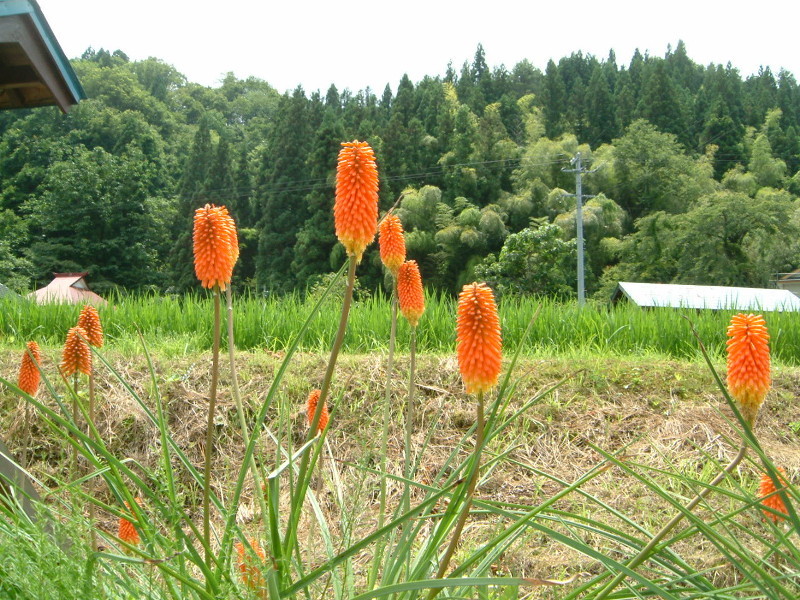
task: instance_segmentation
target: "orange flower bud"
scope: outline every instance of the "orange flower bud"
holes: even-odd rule
[[[379,226],[379,243],[381,260],[386,268],[396,277],[398,270],[405,260],[406,254],[406,250],[402,224],[399,218],[394,214],[390,212],[381,222]]]
[[[88,335],[84,329],[79,326],[75,326],[68,331],[65,343],[62,352],[62,360],[60,366],[64,376],[69,376],[77,372],[79,372],[89,375],[92,369],[92,361],[91,352],[87,341]]]
[[[354,257],[359,262],[367,245],[373,241],[377,227],[378,205],[378,174],[373,151],[367,142],[352,141],[343,143],[338,158],[334,214],[336,235],[345,248],[348,254]]]
[[[30,340],[27,344],[27,350],[23,353],[20,365],[18,380],[18,387],[30,396],[35,396],[38,390],[40,382],[40,372],[38,368],[40,361],[40,349],[38,343]]]
[[[416,261],[411,260],[403,263],[399,268],[397,280],[398,303],[401,312],[412,327],[416,327],[425,309],[424,298],[421,276]]]
[[[488,392],[497,382],[501,370],[502,350],[500,322],[492,291],[485,283],[473,283],[464,286],[459,296],[457,312],[457,352],[460,371],[466,386],[467,393]]]
[[[727,383],[729,392],[739,403],[743,418],[752,426],[755,421],[759,409],[771,385],[770,366],[769,335],[762,315],[738,314],[733,316],[727,331],[728,338],[727,345]]]
[[[307,414],[309,425],[310,426],[313,420],[322,390],[316,389],[310,392],[307,401]],[[329,419],[327,404],[324,404],[322,408],[317,431],[321,432],[326,429]]]
[[[87,336],[87,340],[89,344],[98,348],[102,347],[104,342],[102,329],[98,312],[94,306],[89,305],[85,305],[80,314],[78,321],[78,326],[82,327],[86,332]]]
[[[210,288],[219,285],[220,290],[224,290],[231,280],[234,266],[239,254],[238,241],[236,227],[225,206],[206,205],[196,210],[194,220],[193,242],[194,248],[195,272],[203,287]]]
[[[780,495],[776,493],[776,488],[772,479],[767,473],[761,473],[758,495],[762,506],[777,512],[787,515],[788,511]],[[784,518],[769,510],[763,510],[764,515],[772,520],[776,523]],[[784,486],[786,485],[784,468],[777,468],[780,474],[779,481]]]
[[[140,536],[134,525],[128,520],[120,516],[118,528],[118,535],[119,539],[131,545],[138,545],[140,542]],[[141,498],[139,497],[134,498],[137,505],[141,506]],[[124,502],[129,511],[132,509],[128,502]]]
[[[234,545],[238,555],[238,567],[242,576],[242,580],[250,589],[255,590],[263,589],[265,586],[265,582],[261,572],[262,567],[248,550],[242,542],[238,542]],[[265,562],[266,556],[261,546],[254,538],[247,538],[250,546],[260,560]]]

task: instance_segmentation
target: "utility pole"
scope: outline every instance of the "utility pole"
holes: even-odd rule
[[[578,301],[580,307],[584,306],[585,302],[584,270],[584,247],[583,224],[582,207],[584,198],[590,198],[594,196],[584,196],[582,193],[582,175],[597,170],[586,171],[582,164],[581,153],[577,152],[575,156],[569,163],[575,167],[572,169],[562,168],[563,172],[575,173],[576,179],[576,193],[567,195],[576,197],[576,225],[577,247],[577,279]]]

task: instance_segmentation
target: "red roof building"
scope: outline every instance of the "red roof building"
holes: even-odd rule
[[[83,272],[81,273],[54,273],[54,279],[45,287],[30,293],[29,297],[39,304],[56,303],[81,304],[103,305],[108,304],[106,300],[90,290],[84,278],[89,273]]]

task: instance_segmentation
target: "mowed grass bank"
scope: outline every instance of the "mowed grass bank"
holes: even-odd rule
[[[576,303],[534,298],[504,298],[499,305],[505,349],[516,348],[533,316],[540,311],[522,351],[525,356],[574,356],[593,355],[632,356],[655,355],[684,360],[698,358],[698,345],[691,332],[692,324],[712,355],[720,356],[724,353],[726,328],[734,311],[705,311],[665,309],[642,309],[632,305],[588,305],[581,310]],[[179,297],[140,295],[117,298],[99,309],[106,335],[121,352],[139,353],[141,348],[137,331],[141,331],[148,344],[167,355],[178,356],[207,350],[211,345],[212,313],[210,297],[198,294]],[[236,347],[241,350],[283,351],[292,343],[299,327],[312,311],[315,302],[296,295],[267,298],[240,296],[234,299]],[[66,305],[39,306],[25,301],[0,299],[0,342],[11,347],[32,339],[54,347],[62,344],[64,332],[74,325],[81,307]],[[381,294],[354,303],[344,343],[345,353],[362,354],[385,348],[389,337],[389,300]],[[426,297],[426,310],[418,329],[418,351],[424,353],[451,353],[455,346],[454,318],[455,299],[433,295]],[[765,313],[771,337],[774,362],[800,366],[800,320],[795,313]],[[301,350],[314,352],[328,349],[334,336],[340,309],[338,298],[330,298],[315,317],[300,343]],[[399,351],[406,351],[409,337],[408,325],[401,320],[398,337]]]

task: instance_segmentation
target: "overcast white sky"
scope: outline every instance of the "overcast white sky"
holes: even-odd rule
[[[549,58],[556,60],[578,50],[604,58],[613,47],[620,65],[627,64],[635,48],[660,57],[682,38],[693,61],[703,64],[731,62],[745,77],[768,65],[776,74],[782,66],[800,78],[799,2],[795,0],[754,2],[705,0],[658,2],[644,0],[547,2],[516,0],[495,0],[488,2],[440,0],[355,1],[273,0],[37,0],[68,58],[79,57],[87,47],[123,50],[133,61],[153,56],[173,65],[191,81],[215,87],[228,70],[243,78],[253,75],[269,82],[281,92],[302,85],[307,92],[319,89],[324,92],[332,82],[341,89],[359,90],[369,86],[379,95],[388,82],[394,91],[404,72],[416,83],[426,75],[443,75],[450,60],[458,72],[465,59],[471,62],[478,44],[482,42],[490,68],[504,63],[509,70],[523,58],[543,70]]]

